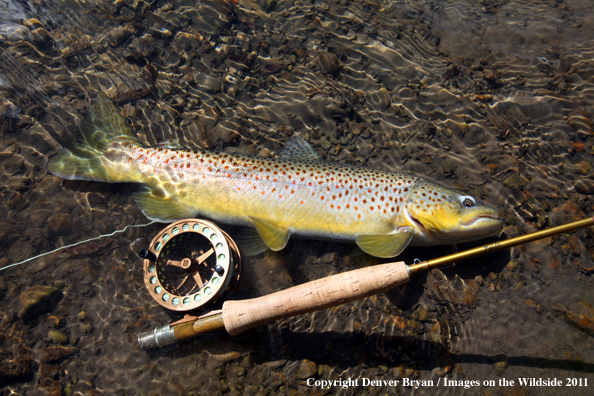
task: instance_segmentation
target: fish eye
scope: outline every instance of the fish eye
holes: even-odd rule
[[[463,199],[462,203],[466,208],[470,208],[475,206],[476,202],[475,201],[472,197],[466,196],[467,197],[462,197]]]

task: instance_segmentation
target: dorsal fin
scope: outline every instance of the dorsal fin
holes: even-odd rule
[[[164,140],[157,143],[157,147],[167,148],[168,149],[187,149],[183,146],[182,146],[178,139],[171,138],[170,139]]]
[[[321,156],[314,150],[310,144],[298,135],[293,135],[285,144],[284,148],[279,154],[279,159],[291,159],[314,160],[322,160]]]

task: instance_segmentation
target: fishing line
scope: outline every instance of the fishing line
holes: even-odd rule
[[[133,227],[145,227],[156,223],[156,221],[152,221],[149,223],[138,225],[127,225],[123,230],[117,230],[112,233],[108,234],[104,234],[97,237],[81,241],[68,245],[58,248],[52,251],[41,254],[19,262],[8,265],[4,267],[0,268],[0,272],[1,271],[8,269],[12,267],[18,266],[41,257],[55,253],[65,249],[71,248],[85,243],[101,239],[101,238],[113,236],[119,233],[122,233]],[[550,217],[547,215],[544,216],[541,215],[537,216],[517,216],[523,218],[534,218],[543,217],[548,219]],[[573,217],[576,215],[558,215],[555,217]]]
[[[145,227],[156,223],[156,221],[151,221],[150,223],[138,225],[129,225],[125,226],[123,230],[117,230],[109,234],[104,234],[97,237],[92,238],[61,247],[49,252],[43,253],[20,262],[14,263],[4,267],[0,268],[0,271],[5,270],[12,267],[18,266],[25,263],[44,256],[52,254],[65,249],[77,246],[81,244],[89,242],[103,238],[113,236],[119,233],[122,233],[133,227]]]

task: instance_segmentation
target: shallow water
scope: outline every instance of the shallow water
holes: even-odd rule
[[[91,97],[101,90],[114,100],[144,143],[150,144],[176,137],[187,146],[269,156],[277,154],[291,134],[300,133],[326,159],[412,173],[453,186],[495,204],[507,214],[506,237],[591,216],[594,208],[592,157],[594,14],[589,1],[386,1],[382,2],[314,1],[189,1],[148,3],[124,1],[18,3],[1,7],[0,82],[2,129],[0,136],[0,267],[50,250],[148,221],[136,207],[132,195],[137,186],[60,180],[45,171],[47,158],[79,136],[76,126],[83,119]],[[235,337],[219,334],[148,352],[137,347],[137,333],[177,319],[151,300],[143,284],[142,263],[136,254],[162,227],[154,224],[41,258],[0,273],[0,382],[6,394],[264,394],[459,394],[589,394],[594,383],[592,230],[583,230],[430,272],[395,290],[332,309],[272,323]],[[321,277],[379,263],[352,245],[292,239],[284,251],[245,259],[237,299],[256,297]],[[36,285],[53,286],[64,294],[54,307],[33,317],[19,318],[21,293]],[[359,387],[322,389],[307,386],[307,379],[359,379]],[[401,258],[407,263],[451,253],[451,246],[428,250],[408,248]],[[520,386],[517,378],[558,378],[564,387]],[[362,386],[364,380],[400,380],[399,385]],[[479,386],[444,386],[444,380],[479,381]],[[403,378],[434,382],[417,388],[402,386]],[[515,381],[513,386],[502,386],[501,380]],[[61,341],[54,330],[69,337]]]

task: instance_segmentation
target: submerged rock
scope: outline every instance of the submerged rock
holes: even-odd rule
[[[42,353],[43,360],[48,363],[54,362],[69,356],[74,352],[74,348],[70,347],[60,346],[48,346],[43,348]]]
[[[565,306],[558,304],[554,305],[554,309],[563,313],[564,313],[566,321],[572,326],[594,337],[594,307],[586,302],[579,301],[569,306]]]
[[[26,320],[32,319],[41,314],[51,311],[63,296],[61,291],[50,286],[38,285],[25,290],[19,297],[20,307],[18,314],[19,318]]]
[[[302,359],[299,365],[296,372],[296,378],[299,379],[306,379],[314,376],[317,372],[317,366],[315,362],[306,359]]]
[[[68,337],[66,334],[59,330],[50,330],[48,334],[49,338],[55,343],[60,344],[64,344],[68,343]]]

